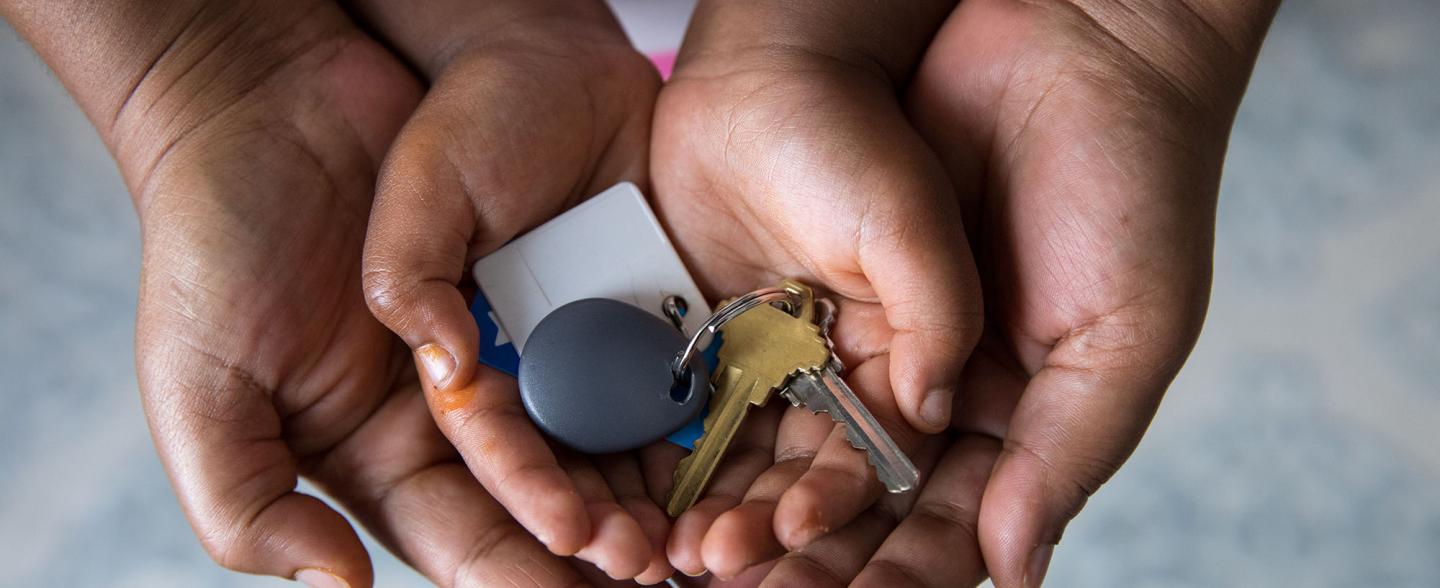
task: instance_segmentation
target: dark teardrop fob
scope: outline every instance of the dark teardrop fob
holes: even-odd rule
[[[692,361],[690,369],[677,383],[670,364],[688,342],[670,323],[637,307],[611,299],[591,298],[564,304],[545,317],[529,335],[520,360],[518,378],[522,402],[533,421],[549,436],[583,453],[609,453],[635,449],[661,439],[691,421],[707,403],[710,389],[708,369],[703,361]]]

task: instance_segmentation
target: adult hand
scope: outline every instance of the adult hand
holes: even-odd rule
[[[953,424],[962,432],[1002,438],[1004,445],[980,503],[971,477],[951,488],[927,486],[924,492],[937,505],[907,519],[882,547],[843,537],[844,530],[782,560],[770,574],[822,571],[821,577],[867,584],[903,578],[933,585],[975,582],[987,568],[999,586],[1039,585],[1063,526],[1132,451],[1197,334],[1207,298],[1215,193],[1228,130],[1274,3],[1235,8],[1204,2],[1193,12],[1124,9],[1081,2],[1008,3],[984,1],[962,4],[932,45],[909,93],[911,118],[942,157],[956,190],[985,285],[989,333],[966,368]],[[775,550],[762,541],[745,556],[732,555],[759,536],[755,518],[736,513],[772,510],[778,484],[755,483],[727,526],[717,522],[704,540],[702,563],[734,573]],[[744,125],[754,107],[731,110],[730,126],[747,139],[808,126],[792,117],[770,127]],[[752,169],[787,169],[806,143],[802,135],[781,158],[750,164]],[[880,549],[858,579],[853,557],[823,557],[847,549],[857,555]],[[962,463],[985,464],[994,447],[970,442],[972,456],[953,458]],[[984,567],[968,555],[976,541],[983,547]],[[776,102],[775,94],[756,91],[756,104]],[[664,197],[664,167],[657,163],[657,188]],[[677,200],[677,209],[703,202]],[[777,514],[774,529],[783,534],[784,524]],[[668,133],[661,117],[657,137]]]
[[[838,302],[839,314],[833,333],[838,352],[850,369],[847,379],[904,450],[918,450],[923,434],[946,427],[961,369],[981,330],[979,287],[952,186],[937,158],[907,120],[897,94],[928,41],[952,6],[946,2],[914,2],[901,6],[856,2],[827,3],[824,10],[782,1],[700,2],[674,73],[657,102],[652,171],[657,211],[702,287],[712,297],[738,294],[791,275],[815,286]],[[781,424],[781,438],[761,443],[738,442],[704,497],[678,520],[668,546],[671,562],[687,574],[709,569],[723,576],[805,545],[863,512],[884,492],[866,459],[826,417],[797,413]]]
[[[368,557],[347,520],[320,500],[294,491],[298,474],[310,478],[400,557],[442,586],[533,582],[570,586],[595,570],[551,555],[486,492],[432,418],[408,347],[372,317],[361,291],[361,254],[377,171],[396,133],[416,108],[423,87],[402,61],[362,32],[340,6],[327,2],[84,2],[59,0],[45,3],[3,2],[0,9],[56,71],[114,152],[141,216],[144,251],[137,348],[142,394],[156,444],[189,519],[210,555],[230,569],[293,578],[318,586],[368,586],[373,579]],[[592,469],[577,473],[576,485],[604,494],[604,480]],[[481,374],[477,386],[503,387],[493,375]]]
[[[1132,452],[1199,331],[1208,296],[1215,199],[1229,128],[1275,3],[1230,4],[1203,2],[1163,9],[1151,4],[1129,10],[1110,2],[963,2],[932,43],[907,95],[912,120],[942,157],[956,186],[985,287],[987,333],[966,367],[953,418],[957,439],[909,512],[884,542],[843,530],[777,563],[766,581],[812,585],[974,585],[988,572],[999,587],[1040,585],[1064,526]]]
[[[1003,448],[982,498],[978,531],[986,567],[999,587],[1039,585],[1066,524],[1134,450],[1199,333],[1208,301],[1217,192],[1230,128],[1264,34],[1278,2],[1107,3],[1082,0],[1021,3],[985,0],[962,3],[933,43],[908,95],[915,123],[944,160],[966,212],[987,301],[987,334],[968,367],[955,427],[1003,439]]]

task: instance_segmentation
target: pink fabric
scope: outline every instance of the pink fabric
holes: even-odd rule
[[[676,53],[672,51],[671,52],[655,53],[649,56],[652,62],[659,71],[663,79],[668,79],[672,73],[676,58]]]

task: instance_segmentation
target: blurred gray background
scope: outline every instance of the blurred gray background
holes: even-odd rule
[[[1049,574],[1052,586],[1440,586],[1440,1],[1293,0],[1284,6],[1269,38],[1236,128],[1222,189],[1213,304],[1204,335],[1137,454],[1070,527]],[[0,24],[0,524],[0,587],[121,586],[129,587],[280,586],[288,583],[227,573],[210,563],[183,520],[152,448],[140,411],[132,362],[132,335],[139,255],[137,224],[114,165],[81,114],[29,49]],[[686,2],[618,0],[618,9],[642,50],[676,46],[689,10]],[[419,586],[425,583],[375,546],[378,586]]]

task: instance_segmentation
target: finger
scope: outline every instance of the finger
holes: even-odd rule
[[[452,392],[440,391],[431,386],[424,371],[420,369],[420,379],[432,416],[444,435],[460,453],[470,470],[485,488],[521,524],[558,555],[572,556],[591,541],[592,523],[585,501],[523,409],[514,378],[482,366],[468,384]]]
[[[761,585],[769,587],[802,586],[848,586],[853,578],[862,570],[863,566],[904,514],[909,497],[901,495],[887,498],[855,519],[848,525],[780,558]]]
[[[762,582],[763,587],[807,586],[816,587],[834,586],[839,587],[848,586],[852,578],[861,571],[863,564],[878,547],[886,535],[895,525],[896,515],[872,513],[868,512],[846,527],[781,558]]]
[[[929,586],[934,587],[975,586],[986,577],[984,562],[979,550],[977,530],[981,496],[1000,447],[999,441],[982,435],[970,435],[958,438],[947,451],[920,493],[916,502],[899,526],[891,533],[854,581],[854,586]]]
[[[666,556],[665,547],[670,528],[670,522],[656,502],[651,500],[636,454],[612,454],[594,457],[596,467],[604,477],[616,500],[639,524],[649,542],[650,550],[650,559],[645,569],[633,578],[636,582],[647,585],[659,583],[675,573]]]
[[[775,432],[779,421],[781,407],[777,406],[750,410],[743,427],[731,443],[700,499],[677,518],[667,545],[667,556],[676,569],[690,576],[696,576],[706,571],[701,547],[704,537],[718,516],[738,504],[755,479],[774,463]]]
[[[630,580],[617,580],[611,577],[605,572],[590,562],[575,558],[570,558],[568,562],[573,570],[579,573],[583,581],[576,583],[580,586],[602,588],[632,588],[637,584]]]
[[[436,427],[417,387],[393,394],[360,428],[322,458],[309,474],[316,484],[342,503],[390,550],[440,587],[511,586],[569,587],[581,580],[565,561],[552,554],[518,523],[480,486]]]
[[[897,494],[889,494],[844,527],[782,557],[766,577],[761,586],[848,586],[898,523],[911,509],[918,496],[916,491]],[[936,467],[940,454],[948,440],[941,436],[927,438],[915,454],[915,463],[918,469],[927,475]]]
[[[817,451],[834,429],[834,423],[828,416],[801,409],[789,409],[784,412],[776,435],[775,462],[751,484],[740,505],[720,515],[705,535],[701,545],[702,558],[706,568],[720,578],[732,577],[757,564],[783,555],[785,550],[773,532],[775,507],[783,493],[808,470]]]
[[[740,574],[729,579],[711,578],[709,583],[704,585],[710,588],[754,588],[760,585],[777,564],[779,560],[771,560],[764,563],[750,567]],[[687,586],[683,582],[680,586]]]
[[[981,544],[987,565],[997,586],[1038,586],[1044,578],[1053,549],[1069,520],[1130,455],[1153,417],[1165,389],[1188,349],[1179,328],[1162,336],[1178,338],[1174,344],[1157,345],[1139,335],[1157,328],[1153,312],[1134,317],[1111,317],[1097,320],[1059,340],[1028,384],[1009,424],[1004,446],[984,494],[980,519]]]
[[[631,579],[645,570],[651,558],[650,542],[637,520],[619,504],[603,476],[587,458],[568,450],[560,451],[560,465],[571,477],[584,500],[592,523],[592,535],[588,544],[576,553],[576,557],[593,563],[613,579]]]
[[[219,564],[231,570],[315,582],[339,580],[351,586],[370,586],[373,580],[369,558],[359,539],[344,517],[316,498],[295,492],[298,474],[297,463],[282,435],[282,422],[272,402],[268,384],[241,369],[221,364],[211,356],[192,352],[192,348],[141,346],[138,353],[139,374],[146,412],[157,448],[187,517],[208,554]],[[142,311],[139,340],[180,341],[171,335],[160,339],[144,336],[150,327]]]
[[[917,155],[896,163],[874,182],[877,189],[872,205],[863,214],[856,258],[884,310],[886,321],[894,331],[889,348],[889,375],[901,413],[915,429],[933,434],[946,427],[964,363],[979,339],[983,322],[981,294],[978,276],[953,192],[938,162],[918,136],[897,137],[897,147]],[[897,115],[897,127],[907,123]]]
[[[468,250],[477,222],[477,214],[460,172],[448,163],[448,145],[439,137],[433,136],[423,123],[411,122],[398,138],[382,169],[365,244],[362,272],[365,296],[372,313],[416,351],[422,368],[434,386],[446,391],[465,385],[472,376],[479,347],[479,333],[458,285],[466,268]]]
[[[764,581],[763,586],[848,586],[890,532],[909,511],[917,499],[917,491],[898,494],[889,494],[845,527],[818,539],[802,549],[792,552],[781,558]],[[942,436],[934,436],[927,439],[914,454],[916,467],[927,476],[935,467],[948,439]]]
[[[674,474],[679,461],[690,451],[667,441],[659,441],[641,449],[639,457],[648,496],[658,505],[666,504],[668,495],[674,483]]]
[[[850,442],[845,429],[837,426],[833,428],[808,470],[781,497],[775,510],[774,533],[789,550],[801,548],[832,530],[841,528],[872,505],[884,490],[865,452],[857,449]],[[889,373],[886,356],[881,355],[863,363],[850,372],[847,379],[856,389],[856,394],[867,399],[866,406],[903,452],[913,459],[917,449],[923,444],[923,437],[911,428],[900,415],[893,396],[889,392]]]
[[[622,180],[644,179],[649,115],[657,81],[653,68],[627,44],[596,43],[593,59],[635,83],[602,85],[598,88],[576,77],[576,62],[547,48],[531,47],[540,31],[519,25],[518,18],[536,18],[536,28],[557,27],[566,33],[587,29],[622,41],[623,35],[602,3],[586,3],[586,10],[559,11],[552,5],[537,14],[506,15],[505,21],[517,26],[492,30],[483,43],[443,43],[449,62],[394,142],[382,167],[365,246],[363,273],[366,298],[376,317],[421,354],[432,381],[444,391],[462,387],[473,374],[478,356],[478,330],[457,287],[468,264],[596,191]],[[486,9],[466,2],[455,16],[465,20]],[[395,8],[371,2],[373,10],[389,11]]]
[[[1011,418],[1028,381],[1029,376],[997,338],[987,338],[979,344],[967,363],[962,378],[963,395],[957,397],[950,426],[957,431],[978,433],[999,439],[1005,438]]]

